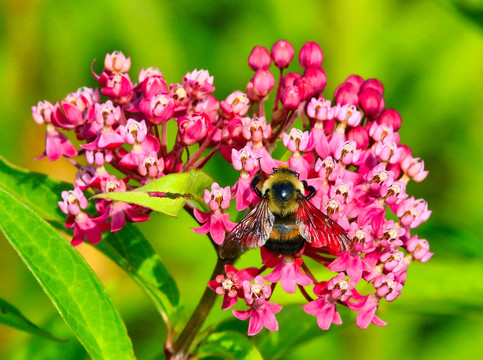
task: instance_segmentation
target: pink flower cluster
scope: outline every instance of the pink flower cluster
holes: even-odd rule
[[[224,298],[222,308],[229,309],[242,299],[247,308],[232,311],[238,319],[249,319],[248,333],[253,336],[264,327],[274,331],[279,330],[276,316],[282,306],[269,301],[278,282],[285,292],[294,293],[298,288],[307,300],[303,308],[306,313],[316,316],[321,330],[342,322],[337,309],[343,306],[357,312],[356,324],[365,329],[371,322],[377,325],[386,324],[375,315],[381,300],[393,301],[399,296],[406,280],[408,265],[415,260],[426,263],[431,257],[428,242],[419,238],[414,229],[427,220],[431,212],[423,199],[416,199],[405,191],[410,179],[420,183],[427,175],[423,161],[413,156],[410,148],[400,142],[401,117],[396,110],[386,108],[383,85],[379,80],[350,75],[335,91],[332,101],[323,95],[327,79],[322,66],[323,54],[317,42],[307,42],[299,52],[299,61],[304,73],[284,72],[294,58],[294,48],[288,41],[280,40],[269,51],[261,46],[254,47],[247,61],[254,73],[244,92],[236,90],[221,101],[213,97],[213,77],[205,70],[188,72],[180,83],[167,84],[161,71],[151,67],[140,71],[134,84],[128,73],[132,62],[119,51],[106,55],[102,74],[93,73],[101,90],[82,88],[53,104],[44,100],[31,108],[34,121],[47,127],[44,156],[53,161],[65,156],[77,169],[74,190],[63,192],[59,206],[67,216],[66,227],[74,229],[73,246],[86,240],[95,244],[99,242],[103,231],[119,231],[127,221],[138,222],[148,220],[151,210],[118,201],[95,199],[95,206],[89,207],[85,194],[127,191],[166,175],[202,168],[218,150],[241,176],[233,186],[220,187],[216,182],[203,196],[210,211],[194,210],[193,214],[201,226],[193,230],[208,235],[216,245],[222,245],[226,235],[236,224],[230,221],[227,209],[234,198],[237,212],[251,209],[259,199],[251,187],[251,180],[259,170],[268,175],[283,163],[270,155],[276,146],[284,147],[290,155],[286,164],[317,190],[311,202],[348,232],[353,241],[351,249],[333,257],[326,248],[316,248],[307,243],[296,256],[277,255],[261,247],[262,267],[237,270],[231,265],[207,285]],[[176,121],[177,127],[174,146],[168,149],[167,121]],[[266,112],[266,101],[275,92],[274,108]],[[317,269],[309,269],[305,261],[309,257],[321,266]],[[334,272],[330,279],[318,279],[325,269]],[[362,292],[358,286],[365,280],[373,290]],[[303,131],[292,127],[298,117],[302,119]],[[279,75],[277,82],[270,69],[273,61]],[[75,130],[69,139],[63,132]],[[313,286],[312,295],[306,289]],[[183,160],[185,151],[189,160]],[[71,142],[75,137],[79,145]]]
[[[85,193],[90,195],[111,192],[123,192],[146,184],[165,175],[202,167],[220,148],[222,131],[228,120],[236,114],[246,114],[250,103],[243,93],[237,91],[220,103],[212,94],[214,90],[213,79],[206,70],[195,70],[186,74],[181,82],[168,85],[161,71],[152,67],[139,71],[137,83],[133,83],[128,73],[132,61],[121,52],[106,54],[103,72],[99,75],[92,72],[101,89],[82,88],[53,104],[44,100],[31,108],[35,123],[46,125],[45,151],[38,159],[45,158],[53,161],[65,156],[77,169],[74,190],[62,193],[63,201],[59,202],[60,209],[67,215],[66,227],[74,229],[73,245],[78,245],[86,239],[93,244],[99,243],[103,231],[119,231],[127,221],[138,222],[149,220],[151,210],[122,202],[96,198],[93,209],[89,209]],[[171,149],[167,147],[167,121],[175,121],[177,125],[176,141]],[[192,145],[197,145],[197,149],[186,162],[182,160],[183,153]],[[212,222],[207,226],[213,226],[223,220],[229,228],[228,214]],[[64,132],[73,130],[73,136],[67,137]],[[71,141],[73,137],[79,143],[75,146]],[[121,173],[121,177],[114,175]]]
[[[335,91],[332,102],[322,94],[326,84],[326,77],[322,65],[323,56],[319,45],[313,42],[306,43],[299,52],[299,61],[305,73],[282,73],[294,56],[292,44],[281,40],[272,47],[271,52],[260,46],[254,48],[248,59],[249,67],[256,72],[247,85],[247,95],[253,110],[253,117],[246,117],[246,110],[227,112],[231,116],[223,129],[221,151],[225,157],[240,174],[238,181],[230,189],[214,184],[211,191],[206,191],[205,202],[210,205],[210,213],[197,212],[197,219],[205,224],[194,231],[205,234],[209,231],[217,244],[222,244],[225,236],[234,226],[222,210],[228,208],[230,198],[236,198],[236,211],[251,209],[259,199],[252,189],[250,181],[258,170],[269,174],[282,163],[270,155],[279,137],[290,154],[287,164],[318,191],[310,201],[348,232],[353,241],[350,249],[333,257],[327,249],[312,247],[308,242],[296,256],[277,255],[261,247],[262,267],[238,270],[231,266],[226,267],[225,274],[208,283],[209,287],[224,297],[222,310],[235,306],[238,299],[243,299],[248,310],[233,310],[233,315],[242,320],[249,319],[248,335],[254,335],[264,327],[273,331],[279,330],[275,315],[283,307],[269,301],[277,283],[288,293],[294,293],[297,287],[308,301],[302,308],[306,313],[316,316],[318,326],[325,331],[332,324],[342,324],[338,309],[342,305],[357,312],[356,323],[362,329],[371,324],[386,325],[375,315],[381,300],[393,301],[399,296],[406,280],[408,265],[415,260],[426,263],[431,257],[428,242],[414,233],[414,229],[429,218],[431,212],[423,199],[416,199],[405,191],[409,180],[422,181],[427,175],[423,161],[413,157],[409,147],[400,143],[401,116],[395,110],[385,108],[384,89],[381,81],[350,75]],[[265,115],[264,102],[276,87],[275,102],[270,123]],[[278,87],[269,68],[272,61],[280,71]],[[309,269],[305,261],[307,257],[322,265],[319,269]],[[315,274],[325,274],[323,267],[333,272],[332,279],[319,279]],[[302,118],[305,131],[291,127],[298,117]],[[374,289],[363,294],[360,289],[364,280]],[[313,287],[311,296],[306,287]]]

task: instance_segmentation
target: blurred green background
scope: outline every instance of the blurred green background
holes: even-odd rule
[[[297,52],[305,41],[318,41],[324,52],[324,67],[329,80],[325,95],[330,98],[335,87],[352,73],[378,78],[384,83],[386,106],[397,109],[403,117],[401,140],[413,149],[413,155],[422,157],[430,174],[422,184],[410,184],[407,192],[426,199],[433,213],[429,221],[418,229],[419,237],[428,239],[435,254],[429,263],[411,265],[404,293],[393,303],[383,304],[378,315],[389,323],[387,327],[356,328],[354,318],[302,345],[284,358],[387,359],[449,359],[475,357],[483,340],[482,285],[482,227],[483,89],[483,5],[481,1],[379,0],[318,1],[314,0],[214,1],[201,2],[192,0],[162,1],[93,1],[2,0],[0,6],[0,154],[20,166],[45,173],[62,180],[72,181],[74,173],[67,161],[33,161],[43,151],[44,127],[35,125],[30,116],[30,107],[43,99],[53,102],[80,87],[97,85],[90,74],[91,60],[97,59],[96,70],[100,72],[105,53],[119,49],[132,58],[131,79],[144,67],[155,66],[162,70],[168,82],[180,82],[184,74],[196,68],[208,69],[215,77],[216,95],[220,100],[236,89],[243,90],[252,73],[245,60],[254,45],[270,46],[281,38],[292,42]],[[86,356],[39,286],[4,238],[0,242],[0,297],[12,303],[37,324],[51,329],[57,336],[71,339],[66,343],[56,343],[0,326],[0,359],[82,359]],[[152,241],[178,282],[188,313],[192,311],[205,287],[215,259],[212,249],[204,237],[194,234],[189,228],[197,224],[183,213],[177,220],[157,215],[140,227]],[[151,302],[122,271],[87,244],[78,247],[105,284],[126,323],[139,359],[151,359],[163,348],[164,328]],[[232,184],[237,175],[219,157],[208,168],[217,181],[224,186]],[[282,304],[302,303],[302,297],[282,295],[277,298]],[[207,321],[213,322],[231,315],[219,311],[219,303]],[[259,264],[258,256],[248,253],[240,265]]]

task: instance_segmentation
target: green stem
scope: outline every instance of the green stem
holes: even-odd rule
[[[167,359],[174,360],[185,360],[190,358],[190,348],[194,340],[215,302],[217,295],[213,290],[208,287],[206,287],[202,297],[192,315],[174,345],[167,357]],[[211,281],[218,275],[224,273],[224,269],[225,265],[234,263],[235,259],[222,259],[218,257],[216,265],[210,278]]]

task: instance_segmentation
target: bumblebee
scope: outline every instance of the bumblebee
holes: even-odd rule
[[[307,241],[312,247],[326,247],[330,253],[335,255],[349,249],[352,241],[344,229],[308,201],[317,193],[313,186],[309,186],[305,180],[301,181],[298,173],[285,166],[274,170],[274,171],[263,184],[261,192],[257,186],[260,181],[260,175],[255,176],[251,184],[254,191],[260,198],[256,205],[228,235],[220,249],[220,258],[236,258],[247,250],[264,246],[269,251],[278,255],[294,255],[300,251]]]

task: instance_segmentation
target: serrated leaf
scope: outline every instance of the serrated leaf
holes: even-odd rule
[[[123,322],[100,281],[80,254],[57,233],[53,228],[31,209],[21,203],[18,199],[0,188],[0,228],[54,304],[61,315],[93,359],[134,359],[132,345]]]
[[[183,207],[187,200],[192,199],[202,204],[203,191],[213,183],[213,179],[201,170],[192,170],[186,173],[168,175],[158,179],[142,187],[140,187],[128,192],[114,192],[99,194],[93,197],[126,202],[142,206],[165,214],[171,216],[176,216]],[[165,196],[158,196],[161,194],[165,194]]]
[[[202,358],[206,359],[210,358],[215,359],[220,359],[218,358],[233,360],[263,360],[262,356],[255,346],[250,342],[246,336],[234,331],[227,331],[212,333],[199,345],[197,352],[197,358]]]
[[[10,304],[6,301],[0,298],[0,323],[10,326],[15,328],[32,334],[39,335],[46,338],[57,341],[63,341],[46,331],[40,328],[29,320],[14,306]]]

